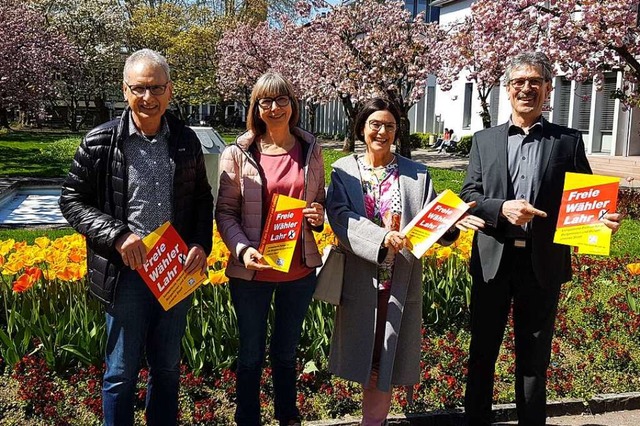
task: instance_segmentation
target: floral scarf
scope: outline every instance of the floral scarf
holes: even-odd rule
[[[394,160],[386,166],[374,167],[366,164],[363,157],[359,156],[357,160],[360,172],[367,218],[388,231],[400,231],[401,201],[399,183],[398,163]],[[395,256],[390,253],[378,268],[378,290],[388,290],[391,286]]]

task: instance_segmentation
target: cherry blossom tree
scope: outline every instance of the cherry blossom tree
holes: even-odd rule
[[[227,30],[220,39],[217,46],[218,64],[217,82],[220,93],[225,100],[237,100],[248,106],[253,85],[262,74],[273,68],[273,65],[277,59],[277,50],[273,45],[272,40],[278,39],[278,30],[269,27],[268,22],[239,22]]]
[[[475,84],[482,109],[480,113],[484,128],[491,127],[491,118],[489,110],[489,97],[492,89],[499,86],[506,67],[506,59],[518,52],[534,49],[542,43],[542,37],[538,28],[532,28],[527,20],[517,19],[507,24],[493,17],[500,7],[497,3],[513,4],[518,2],[500,1],[479,1],[471,4],[471,14],[460,20],[448,24],[441,29],[448,33],[439,50],[441,65],[436,72],[438,83],[443,91],[450,90],[453,83],[462,75]]]
[[[479,0],[472,5],[470,17],[447,28],[451,33],[447,43],[451,52],[449,65],[438,72],[439,81],[444,89],[450,88],[451,81],[457,78],[461,69],[469,72],[467,79],[476,81],[483,110],[483,122],[486,127],[490,122],[487,99],[491,86],[497,84],[504,71],[505,59],[519,51],[538,50],[545,52],[567,78],[579,81],[593,79],[596,90],[601,90],[605,72],[614,70],[623,72],[623,85],[612,94],[629,107],[640,106],[640,87],[638,83],[640,76],[640,31],[638,27],[638,0],[610,0],[606,1],[578,0],[548,1],[540,0]]]
[[[373,0],[358,0],[347,5],[334,7],[331,12],[311,22],[310,28],[319,33],[321,41],[319,47],[332,67],[326,67],[326,87],[333,87],[334,93],[342,101],[351,131],[359,102],[373,96],[384,96],[392,100],[399,106],[402,116],[400,127],[401,135],[399,153],[410,158],[409,127],[408,112],[411,107],[423,97],[428,75],[436,70],[438,65],[437,56],[429,53],[435,52],[443,38],[443,32],[434,24],[427,24],[421,15],[414,19],[404,7],[404,2],[393,1],[381,2]],[[344,150],[353,150],[353,134],[346,137]]]
[[[45,23],[44,17],[29,5],[16,0],[6,0],[0,3],[0,126],[8,127],[7,110],[11,108],[18,108],[23,112],[39,108],[44,100],[55,93],[56,85],[56,78],[72,70],[78,58],[75,50],[65,37],[50,30]]]
[[[126,32],[128,28],[125,9],[111,0],[69,0],[62,2],[55,0],[32,0],[46,16],[51,30],[64,35],[74,46],[79,56],[79,62],[73,71],[62,76],[59,95],[50,102],[56,104],[61,102],[66,106],[67,114],[65,118],[71,130],[77,130],[89,116],[90,105],[92,101],[97,113],[94,122],[88,124],[94,126],[110,119],[110,104],[121,98],[122,62],[122,49],[126,41]]]

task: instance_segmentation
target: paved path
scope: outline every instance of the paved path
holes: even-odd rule
[[[621,411],[592,415],[579,415],[555,417],[547,419],[547,426],[640,426],[640,410],[630,410],[628,411]],[[518,425],[516,420],[511,422],[496,423],[493,425]]]
[[[468,158],[448,153],[439,153],[435,150],[427,149],[417,149],[412,151],[412,160],[425,164],[429,167],[457,170],[466,170],[468,163]],[[322,149],[330,149],[341,150],[343,145],[342,141],[326,140],[321,140]],[[359,153],[364,152],[365,148],[364,142],[356,141],[355,152]]]

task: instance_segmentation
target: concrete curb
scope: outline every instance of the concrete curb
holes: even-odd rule
[[[600,394],[587,401],[580,399],[570,399],[548,402],[547,407],[547,417],[556,417],[568,415],[599,414],[610,412],[640,409],[640,392],[630,392],[618,394]],[[447,410],[440,410],[424,413],[390,416],[388,420],[390,425],[452,426],[464,426],[464,410],[460,408]],[[494,422],[500,422],[517,420],[515,404],[501,404],[493,406]],[[305,424],[316,426],[350,426],[359,425],[361,417],[348,416],[344,418],[309,422]]]

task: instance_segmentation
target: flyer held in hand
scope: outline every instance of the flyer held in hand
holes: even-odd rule
[[[263,255],[263,259],[275,270],[287,273],[289,271],[292,259],[298,238],[302,228],[303,215],[302,211],[306,206],[306,202],[302,200],[279,194],[275,194],[272,199],[266,221],[265,226],[258,251]]]
[[[164,309],[168,310],[184,299],[205,281],[206,277],[200,270],[192,274],[186,274],[183,269],[189,249],[170,222],[166,222],[144,238],[143,242],[147,249],[146,261],[137,270],[160,303]]]
[[[616,211],[617,198],[620,178],[607,176],[566,172],[563,194],[554,239],[554,243],[574,246],[578,246],[578,253],[584,254],[609,255],[612,231],[601,220],[605,214]]]
[[[469,208],[467,204],[450,190],[445,190],[420,211],[416,217],[401,231],[406,237],[408,241],[408,248],[415,257],[420,259],[432,245],[436,243],[448,229],[452,227]]]

